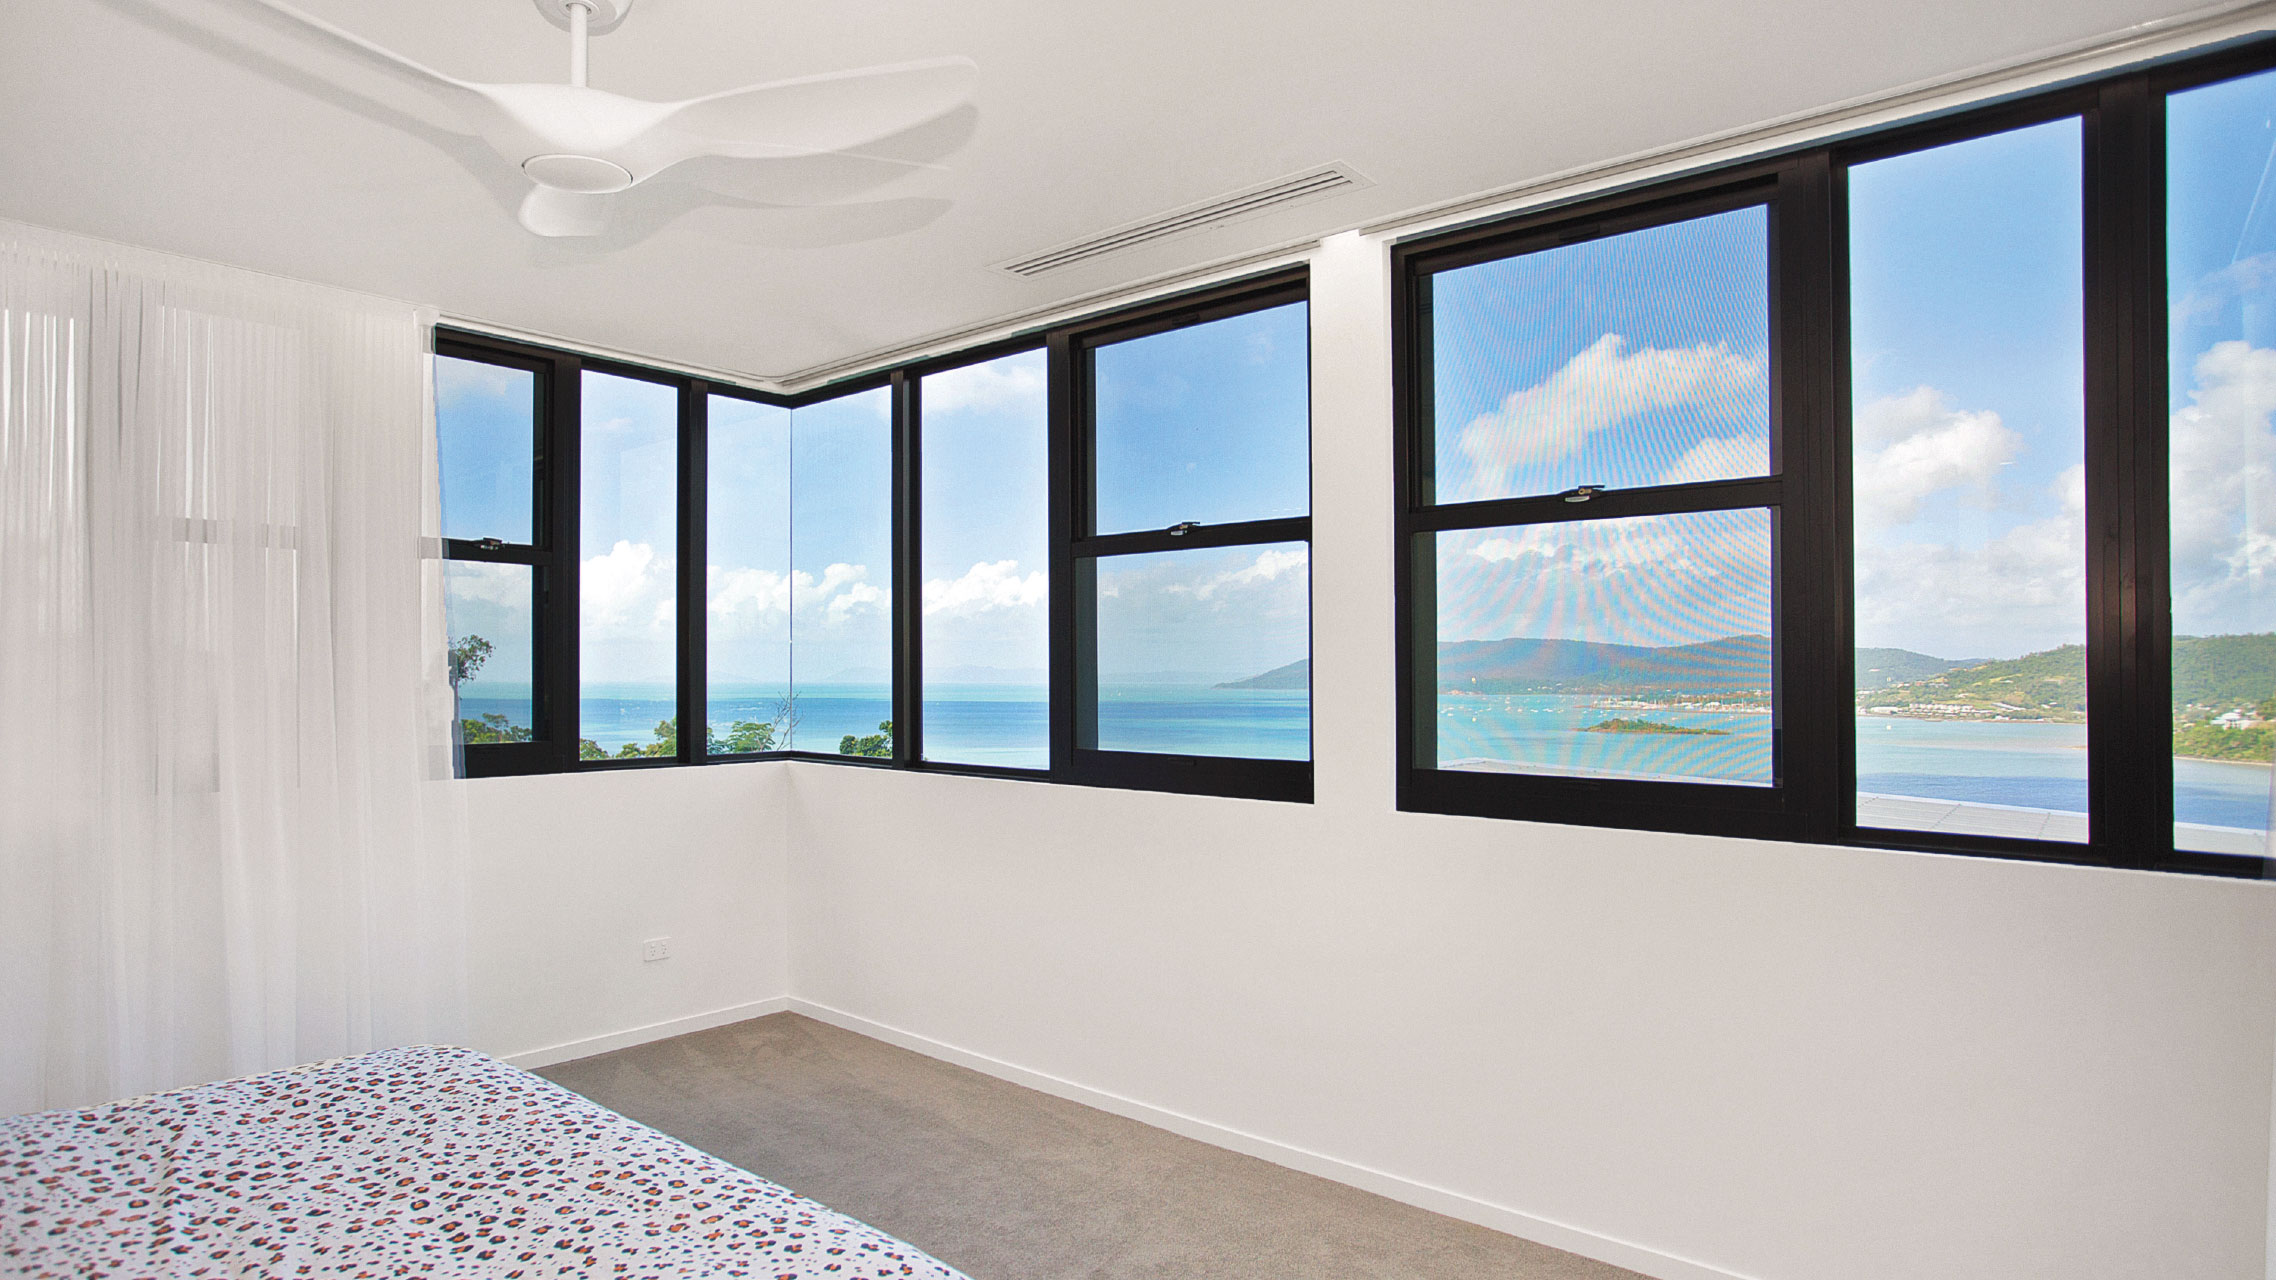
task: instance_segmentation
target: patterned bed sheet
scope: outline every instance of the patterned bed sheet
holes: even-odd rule
[[[425,1046],[384,1051],[80,1110],[0,1118],[0,1275],[36,1277],[749,1277],[770,1280],[965,1280],[959,1273],[895,1238],[608,1110],[550,1082],[468,1049]]]

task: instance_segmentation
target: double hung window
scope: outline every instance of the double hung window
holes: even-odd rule
[[[2265,513],[2276,508],[2276,327],[2276,217],[2268,213],[2276,78],[2268,46],[2160,67],[1493,225],[1418,240],[1397,248],[1404,808],[2253,876],[2267,867],[2276,715],[2276,621]]]

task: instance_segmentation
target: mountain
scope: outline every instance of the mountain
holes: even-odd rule
[[[1229,689],[1292,690],[1310,688],[1309,659],[1300,660],[1248,678],[1220,683],[1213,687]]]
[[[1980,664],[1982,659],[1943,659],[1903,649],[1860,647],[1855,652],[1856,687],[1860,691],[1876,690],[1929,678],[1950,670]]]
[[[1537,693],[1636,694],[1655,692],[1760,694],[1770,688],[1770,642],[1765,636],[1743,635],[1688,645],[1659,648],[1567,640],[1527,639],[1441,643],[1438,653],[1438,687],[1443,690],[1504,694]]]
[[[2083,646],[2067,645],[2010,659],[1989,660],[1958,666],[1926,677],[1859,692],[1860,705],[1937,709],[1929,714],[2000,716],[2070,721],[2084,719],[2086,698],[2086,667]]]

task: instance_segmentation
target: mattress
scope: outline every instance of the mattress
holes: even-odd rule
[[[467,1049],[425,1046],[395,1049],[79,1110],[0,1118],[0,1274],[40,1277],[393,1277],[724,1277],[964,1280],[956,1271],[886,1234],[639,1124],[540,1078]]]

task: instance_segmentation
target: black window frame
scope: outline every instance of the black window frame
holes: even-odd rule
[[[1308,709],[1306,756],[1295,760],[1104,750],[1095,745],[1097,703],[1095,585],[1096,562],[1115,556],[1298,542],[1306,543],[1306,670],[1312,672],[1314,622],[1311,615],[1311,413],[1309,375],[1306,388],[1306,515],[1211,524],[1186,523],[1161,530],[1094,533],[1095,407],[1092,355],[1100,347],[1301,302],[1306,305],[1307,371],[1310,366],[1309,271],[1296,268],[1136,306],[1050,333],[1051,440],[1052,778],[1077,784],[1308,803],[1312,800],[1314,740]]]
[[[2169,93],[2276,68],[2276,40],[2257,39],[2208,54],[2189,54],[1996,102],[1397,242],[1392,246],[1399,808],[1403,810],[2254,878],[2276,874],[2273,859],[2174,848],[2168,548],[2164,108]],[[1751,806],[1689,784],[1438,771],[1418,750],[1436,697],[1416,650],[1430,641],[1436,614],[1420,540],[1449,525],[1421,473],[1433,448],[1427,302],[1420,277],[1433,270],[1586,237],[1599,225],[1764,180],[1781,192],[1772,212],[1772,452],[1786,489],[1776,545],[1773,670],[1781,716],[1775,735],[1781,802]],[[2081,121],[2087,564],[2089,839],[2082,844],[1858,827],[1855,790],[1852,477],[1846,174],[1851,166],[2074,116]]]
[[[464,776],[477,777],[779,760],[804,760],[859,767],[1303,802],[1312,797],[1312,761],[1100,751],[1077,746],[1074,691],[1085,667],[1083,648],[1075,643],[1074,568],[1082,557],[1310,539],[1310,516],[1199,527],[1176,538],[1163,531],[1075,538],[1089,480],[1087,396],[1077,397],[1068,373],[1086,344],[1095,345],[1308,299],[1308,269],[1298,266],[1025,332],[994,342],[910,362],[790,395],[449,327],[435,329],[436,354],[537,371],[540,406],[536,485],[543,545],[489,549],[467,542],[446,545],[447,557],[538,564],[540,595],[536,624],[537,735],[532,742],[464,746]],[[707,753],[707,644],[705,599],[708,540],[709,402],[713,394],[795,410],[880,388],[891,389],[892,756],[881,759],[802,749],[721,755]],[[1039,349],[1047,353],[1050,565],[1050,767],[1041,769],[931,761],[923,757],[921,381],[926,376]],[[581,379],[587,369],[679,388],[679,750],[676,756],[580,760],[577,558],[581,529]]]

